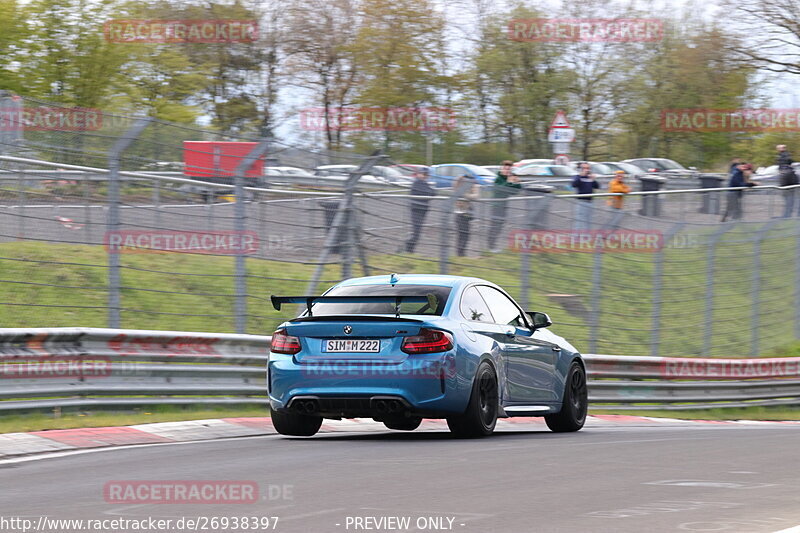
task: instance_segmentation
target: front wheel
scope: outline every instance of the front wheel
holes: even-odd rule
[[[498,412],[498,388],[496,375],[491,365],[485,361],[480,364],[476,373],[468,406],[464,414],[447,418],[448,427],[455,436],[469,438],[487,436],[493,433],[496,424]]]
[[[586,375],[582,366],[578,362],[573,362],[567,375],[561,411],[555,414],[545,416],[546,425],[554,432],[572,432],[580,430],[584,426],[588,408],[588,395]]]
[[[321,426],[322,422],[322,417],[305,415],[289,412],[276,410],[271,413],[272,422],[274,427],[277,432],[283,435],[294,436],[312,436],[317,433]]]

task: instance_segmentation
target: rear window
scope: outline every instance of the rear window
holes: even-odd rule
[[[428,303],[417,303],[405,302],[401,303],[400,315],[441,315],[451,291],[450,287],[426,285],[358,285],[337,287],[328,292],[324,296],[396,296],[400,295],[417,296],[426,296],[431,293],[436,299],[436,305],[433,309]],[[395,303],[327,303],[319,302],[313,305],[312,310],[314,316],[329,315],[374,314],[395,314]]]

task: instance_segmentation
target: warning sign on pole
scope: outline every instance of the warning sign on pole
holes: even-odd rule
[[[564,111],[562,110],[558,110],[555,115],[553,120],[549,128],[570,128],[570,124],[568,120]]]
[[[569,155],[565,154],[558,154],[554,159],[554,163],[558,165],[568,165],[570,161]]]

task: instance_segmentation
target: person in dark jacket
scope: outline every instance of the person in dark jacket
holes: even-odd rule
[[[792,166],[793,161],[785,145],[776,145],[777,153],[777,161],[779,177],[779,186],[785,186],[794,185],[798,184],[798,179]],[[789,189],[783,191],[784,201],[784,212],[783,217],[787,218],[792,216],[797,192],[795,188]],[[797,214],[800,215],[800,207]]]
[[[490,229],[488,237],[488,244],[490,249],[494,254],[501,250],[495,246],[497,238],[501,233],[506,220],[508,203],[506,199],[519,193],[521,189],[521,184],[518,177],[512,171],[512,161],[505,160],[494,181],[493,196],[496,200],[493,203]]]
[[[413,253],[419,239],[429,207],[430,200],[422,198],[412,198],[410,201],[410,218],[412,226],[412,232],[405,246],[406,253]],[[410,191],[410,196],[435,196],[436,194],[434,190],[427,181],[428,177],[427,172],[422,171],[418,171],[414,173],[414,178]]]
[[[579,164],[579,173],[574,177],[571,185],[577,194],[592,194],[601,187],[591,172],[591,166],[587,163],[583,162]],[[575,229],[588,229],[591,224],[591,208],[592,197],[579,198],[576,205],[575,220]]]
[[[465,174],[457,178],[453,188],[453,195],[456,196],[455,207],[455,216],[457,233],[456,252],[457,256],[465,256],[470,235],[470,225],[473,218],[473,202],[479,198],[478,184],[476,180],[473,176]]]
[[[738,220],[743,217],[742,202],[743,190],[727,191],[727,203],[726,210],[722,218],[723,223],[729,218],[733,220]],[[753,169],[751,165],[743,161],[732,170],[728,187],[753,187],[755,184],[749,181]]]

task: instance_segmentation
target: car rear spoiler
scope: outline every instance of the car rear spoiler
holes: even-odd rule
[[[312,317],[312,305],[317,302],[332,303],[394,303],[396,317],[400,317],[400,306],[402,302],[421,303],[428,303],[431,308],[435,310],[438,305],[438,297],[431,293],[424,295],[371,296],[278,296],[272,295],[270,298],[274,309],[280,310],[283,303],[296,304],[305,304],[308,316]]]

